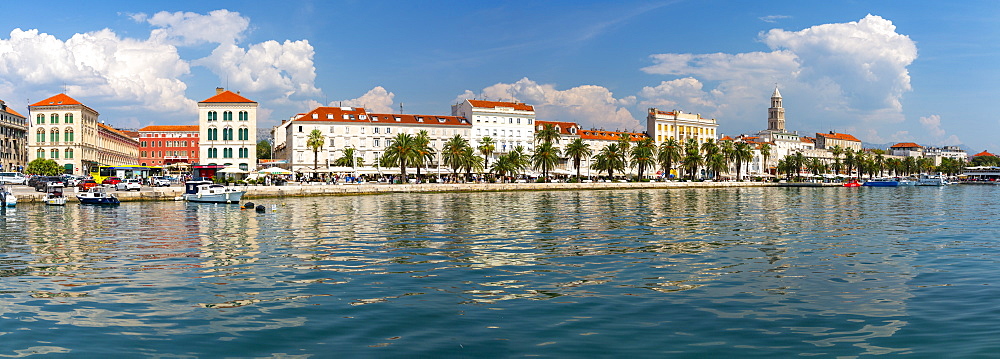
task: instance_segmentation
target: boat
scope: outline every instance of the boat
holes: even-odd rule
[[[941,174],[933,175],[925,174],[921,174],[917,182],[917,186],[944,186],[950,184]]]
[[[867,181],[863,183],[863,186],[870,187],[893,187],[912,186],[916,185],[916,182],[905,178],[898,178],[900,177],[890,178],[885,177],[881,178],[874,178]]]
[[[850,180],[852,181],[843,184],[844,187],[859,187],[862,185],[856,180]]]
[[[120,205],[120,200],[113,194],[107,193],[105,188],[101,186],[91,188],[86,192],[76,196],[81,204],[108,205]]]
[[[64,185],[60,182],[51,181],[46,183],[46,195],[45,200],[46,204],[51,205],[65,206],[67,200],[63,194]]]
[[[0,186],[0,201],[3,207],[15,207],[17,203],[17,197],[5,186]]]
[[[214,184],[209,181],[189,181],[185,183],[185,192],[183,196],[184,200],[191,202],[212,203],[239,203],[246,191],[241,191],[234,188],[224,186],[220,184]]]

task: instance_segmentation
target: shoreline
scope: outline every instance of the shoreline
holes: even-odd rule
[[[785,183],[763,182],[612,182],[610,183],[465,183],[443,184],[432,183],[418,184],[318,184],[314,185],[306,184],[279,186],[232,186],[247,192],[243,197],[244,201],[261,198],[337,196],[358,195],[371,195],[397,193],[489,192],[594,190],[631,189],[667,189],[757,187],[842,187],[842,183]],[[156,201],[176,201],[184,193],[184,187],[173,186],[156,188],[147,191],[133,192],[111,191],[123,202]],[[18,194],[18,203],[44,203],[44,193]],[[67,203],[78,203],[75,191],[66,191]]]

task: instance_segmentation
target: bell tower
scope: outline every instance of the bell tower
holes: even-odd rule
[[[784,110],[782,106],[782,98],[777,86],[777,84],[771,98],[771,106],[768,111],[768,131],[781,132],[785,132],[785,121]]]

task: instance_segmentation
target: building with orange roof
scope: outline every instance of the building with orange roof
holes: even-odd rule
[[[468,99],[452,106],[452,116],[467,118],[472,127],[472,132],[470,144],[473,148],[477,148],[485,137],[489,137],[493,140],[495,152],[489,162],[492,163],[495,158],[512,150],[518,146],[523,146],[526,150],[531,151],[534,143],[534,128],[536,116],[534,107],[525,103],[501,101],[472,100]]]
[[[154,125],[139,129],[139,164],[145,166],[167,166],[179,163],[192,164],[198,163],[200,149],[199,144],[200,129],[198,125]]]
[[[898,143],[889,147],[888,150],[888,154],[891,155],[905,157],[924,157],[924,147],[915,143],[909,142],[903,143]]]
[[[138,164],[138,143],[128,135],[111,127],[99,122],[99,113],[68,95],[60,93],[29,106],[29,121],[28,142],[28,151],[29,161],[40,158],[52,159],[65,169],[65,173],[70,174],[82,175],[96,170],[98,165],[113,166],[133,166]]]
[[[837,146],[843,149],[850,149],[857,152],[862,150],[862,142],[853,136],[848,134],[837,133],[831,130],[829,133],[816,133],[816,148],[829,150]]]
[[[677,110],[669,111],[662,111],[656,108],[649,108],[646,121],[646,131],[650,137],[654,140],[657,145],[672,139],[677,141],[683,143],[689,139],[693,139],[701,143],[717,139],[718,122],[714,119],[702,118],[700,114],[685,113]]]
[[[996,155],[985,150],[981,152],[974,155],[973,156],[973,157],[990,156],[996,157]]]
[[[28,161],[27,143],[28,123],[26,117],[20,114],[13,109],[7,106],[5,102],[0,99],[0,172],[22,172]]]
[[[437,154],[434,160],[427,164],[433,173],[442,161],[441,153],[446,142],[457,134],[468,140],[473,126],[464,117],[437,115],[394,114],[368,113],[365,108],[345,107],[319,107],[303,114],[298,114],[272,129],[274,141],[273,150],[274,158],[285,162],[278,165],[292,171],[310,173],[357,172],[363,174],[388,173],[398,173],[399,169],[377,167],[378,159],[395,136],[402,133],[414,135],[426,130],[431,146]],[[333,165],[336,160],[345,156],[346,149],[353,149],[358,162],[351,169]],[[316,153],[307,144],[310,133],[317,129],[323,136],[324,144]]]
[[[221,169],[227,166],[235,166],[244,171],[256,170],[257,166],[256,149],[257,133],[257,115],[258,103],[231,91],[217,87],[215,95],[198,103],[199,135],[199,166],[193,167],[200,170],[196,175],[207,177],[214,177],[217,170]]]

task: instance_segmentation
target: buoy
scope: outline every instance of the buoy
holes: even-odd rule
[[[252,202],[246,202],[243,207],[245,209],[251,209],[255,207],[255,204]]]
[[[263,205],[259,205],[257,206],[256,207],[256,212],[263,213],[265,212],[265,207]]]

